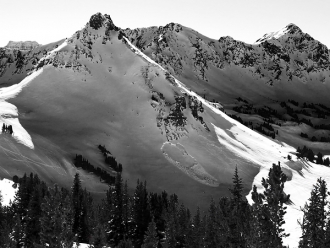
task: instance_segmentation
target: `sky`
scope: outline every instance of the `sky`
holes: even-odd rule
[[[145,0],[141,1],[125,0],[18,0],[0,0],[0,47],[5,46],[9,40],[18,41],[34,40],[41,44],[47,44],[70,36],[83,27],[94,13],[109,14],[116,25],[121,28],[131,28],[155,26],[163,26],[171,22],[175,22],[195,30],[202,34],[214,39],[218,39],[223,36],[228,36],[251,44],[266,33],[279,30],[290,23],[294,23],[307,33],[330,48],[330,33],[327,26],[329,17],[330,1],[322,0],[230,0],[161,0]]]

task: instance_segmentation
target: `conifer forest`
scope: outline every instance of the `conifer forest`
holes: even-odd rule
[[[35,174],[25,175],[21,178],[14,176],[13,180],[18,188],[14,201],[7,206],[0,205],[0,243],[2,248],[39,248],[43,247],[62,248],[70,248],[79,243],[86,243],[95,248],[110,247],[136,247],[140,248],[175,247],[205,248],[224,247],[253,247],[257,248],[278,247],[283,247],[282,238],[291,234],[285,232],[283,228],[286,205],[290,203],[290,195],[286,195],[284,191],[287,177],[283,172],[280,164],[273,164],[267,178],[262,178],[263,192],[257,192],[256,186],[253,187],[252,198],[253,202],[251,206],[243,194],[243,183],[236,168],[232,181],[232,186],[229,190],[231,196],[217,199],[211,199],[208,210],[204,213],[198,208],[194,213],[184,206],[175,194],[170,195],[166,192],[159,193],[147,192],[147,182],[137,181],[135,191],[130,193],[121,173],[117,171],[114,183],[109,185],[109,189],[100,203],[94,202],[89,192],[82,188],[79,173],[76,173],[70,190],[54,185],[47,185]],[[319,177],[315,184],[308,202],[302,210],[305,216],[300,224],[303,232],[298,247],[316,247],[325,248],[330,246],[330,218],[327,183]]]

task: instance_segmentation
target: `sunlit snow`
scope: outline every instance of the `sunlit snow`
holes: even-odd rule
[[[1,202],[3,206],[8,206],[10,202],[14,200],[14,197],[17,190],[18,189],[13,187],[14,182],[8,179],[3,179],[1,180],[0,181],[0,190],[2,197],[2,202]]]

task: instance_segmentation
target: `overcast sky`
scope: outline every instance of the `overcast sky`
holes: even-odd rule
[[[330,0],[315,0],[311,1],[303,0],[205,0],[139,0],[57,0],[0,0],[0,47],[5,46],[9,40],[19,41],[34,40],[42,44],[53,42],[70,36],[76,31],[84,26],[89,20],[90,16],[98,12],[109,14],[116,25],[122,28],[130,28],[154,26],[163,26],[171,22],[179,23],[195,30],[211,38],[218,39],[222,36],[230,36],[237,39],[251,44],[266,33],[278,30],[290,23],[294,23],[313,37],[330,47],[329,17],[330,11]]]

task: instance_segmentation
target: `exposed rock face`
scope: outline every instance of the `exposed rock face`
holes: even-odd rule
[[[36,41],[17,41],[19,42],[13,41],[9,41],[9,42],[6,46],[7,49],[24,50],[32,50],[40,46]]]
[[[106,14],[104,15],[100,14],[102,13],[98,13],[92,16],[91,17],[89,23],[90,27],[91,27],[96,30],[97,30],[103,26],[105,26],[107,31],[112,30],[118,31],[120,29],[116,26],[115,26],[110,16]]]

